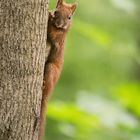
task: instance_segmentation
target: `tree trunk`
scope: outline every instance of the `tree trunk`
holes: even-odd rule
[[[42,94],[43,73],[45,61],[46,53],[47,24],[48,18],[48,0],[0,0],[0,140],[38,140],[38,126],[40,113],[40,109]]]

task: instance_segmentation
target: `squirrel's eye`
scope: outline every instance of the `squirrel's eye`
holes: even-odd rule
[[[54,15],[58,15],[58,11],[56,11],[55,10]]]
[[[68,18],[70,21],[71,17],[71,16],[69,16]]]

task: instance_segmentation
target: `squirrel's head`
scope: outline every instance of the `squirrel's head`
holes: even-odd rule
[[[53,17],[54,26],[57,26],[55,27],[60,29],[67,30],[69,28],[71,23],[72,17],[77,7],[77,3],[72,4],[68,4],[66,3],[62,0],[58,0],[57,4],[56,9],[54,12]]]

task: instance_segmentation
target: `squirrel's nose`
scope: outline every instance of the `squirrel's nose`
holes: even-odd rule
[[[63,20],[57,20],[56,23],[56,27],[61,28],[62,28],[64,23]]]

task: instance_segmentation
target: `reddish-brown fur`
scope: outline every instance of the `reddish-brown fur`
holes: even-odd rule
[[[48,32],[47,37],[48,35],[47,42],[49,46],[50,44],[51,49],[45,65],[44,76],[43,92],[42,99],[41,110],[40,121],[39,140],[43,140],[42,139],[44,135],[45,121],[45,117],[47,106],[48,99],[50,95],[58,80],[62,70],[64,58],[64,49],[65,45],[66,35],[71,23],[71,17],[73,14],[76,8],[77,4],[68,4],[64,2],[62,1],[64,0],[58,0],[56,8],[54,12],[52,14],[50,11],[49,15],[48,28]]]

